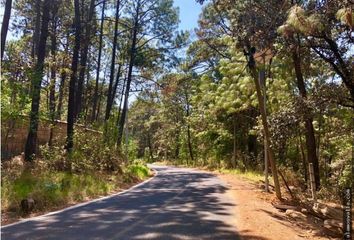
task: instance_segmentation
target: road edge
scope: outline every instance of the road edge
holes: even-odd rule
[[[16,222],[5,225],[0,227],[0,230],[6,229],[6,228],[23,223],[30,221],[36,220],[40,220],[42,218],[49,216],[67,211],[73,209],[88,205],[89,204],[97,202],[111,198],[123,194],[132,190],[149,182],[153,179],[158,175],[158,171],[155,170],[155,169],[149,168],[154,172],[154,176],[151,177],[129,188],[117,193],[110,195],[87,201],[88,202],[79,203],[72,206],[68,207],[55,211],[47,213],[37,216],[24,219],[20,220]]]

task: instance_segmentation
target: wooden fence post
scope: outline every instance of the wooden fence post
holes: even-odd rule
[[[310,181],[311,187],[312,199],[315,201],[313,202],[317,202],[316,189],[315,181],[314,172],[313,164],[311,163],[309,163],[309,167]]]

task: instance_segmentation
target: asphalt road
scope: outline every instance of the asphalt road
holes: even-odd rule
[[[60,239],[64,240],[75,239],[120,239],[124,240],[153,239],[170,240],[185,239],[193,239],[197,240],[210,239],[224,240],[239,239],[234,222],[234,205],[226,191],[226,187],[221,180],[209,173],[180,168],[152,166],[159,173],[153,179],[124,193],[84,205],[72,208],[49,215],[35,218],[28,221],[1,228],[1,239],[5,240],[16,239]]]

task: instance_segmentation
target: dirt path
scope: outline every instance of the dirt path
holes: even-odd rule
[[[285,240],[310,239],[337,239],[326,236],[325,235],[321,227],[320,223],[316,223],[316,219],[309,217],[305,222],[301,222],[290,219],[284,213],[277,210],[270,203],[274,195],[263,192],[252,183],[238,176],[229,174],[217,174],[221,179],[225,181],[230,189],[229,194],[232,194],[236,202],[236,212],[238,217],[237,221],[238,231],[243,239],[270,240],[276,240],[280,239]]]

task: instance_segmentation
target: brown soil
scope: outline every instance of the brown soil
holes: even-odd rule
[[[285,213],[273,207],[271,203],[274,199],[274,194],[264,192],[255,184],[238,176],[229,174],[217,174],[221,179],[225,181],[230,189],[229,192],[235,200],[237,217],[236,222],[238,231],[242,238],[243,239],[268,240],[272,239],[276,240],[280,239],[285,240],[310,239],[340,239],[326,235],[325,229],[322,226],[322,222],[318,219],[312,216],[307,216],[306,220],[298,221],[288,218]]]

